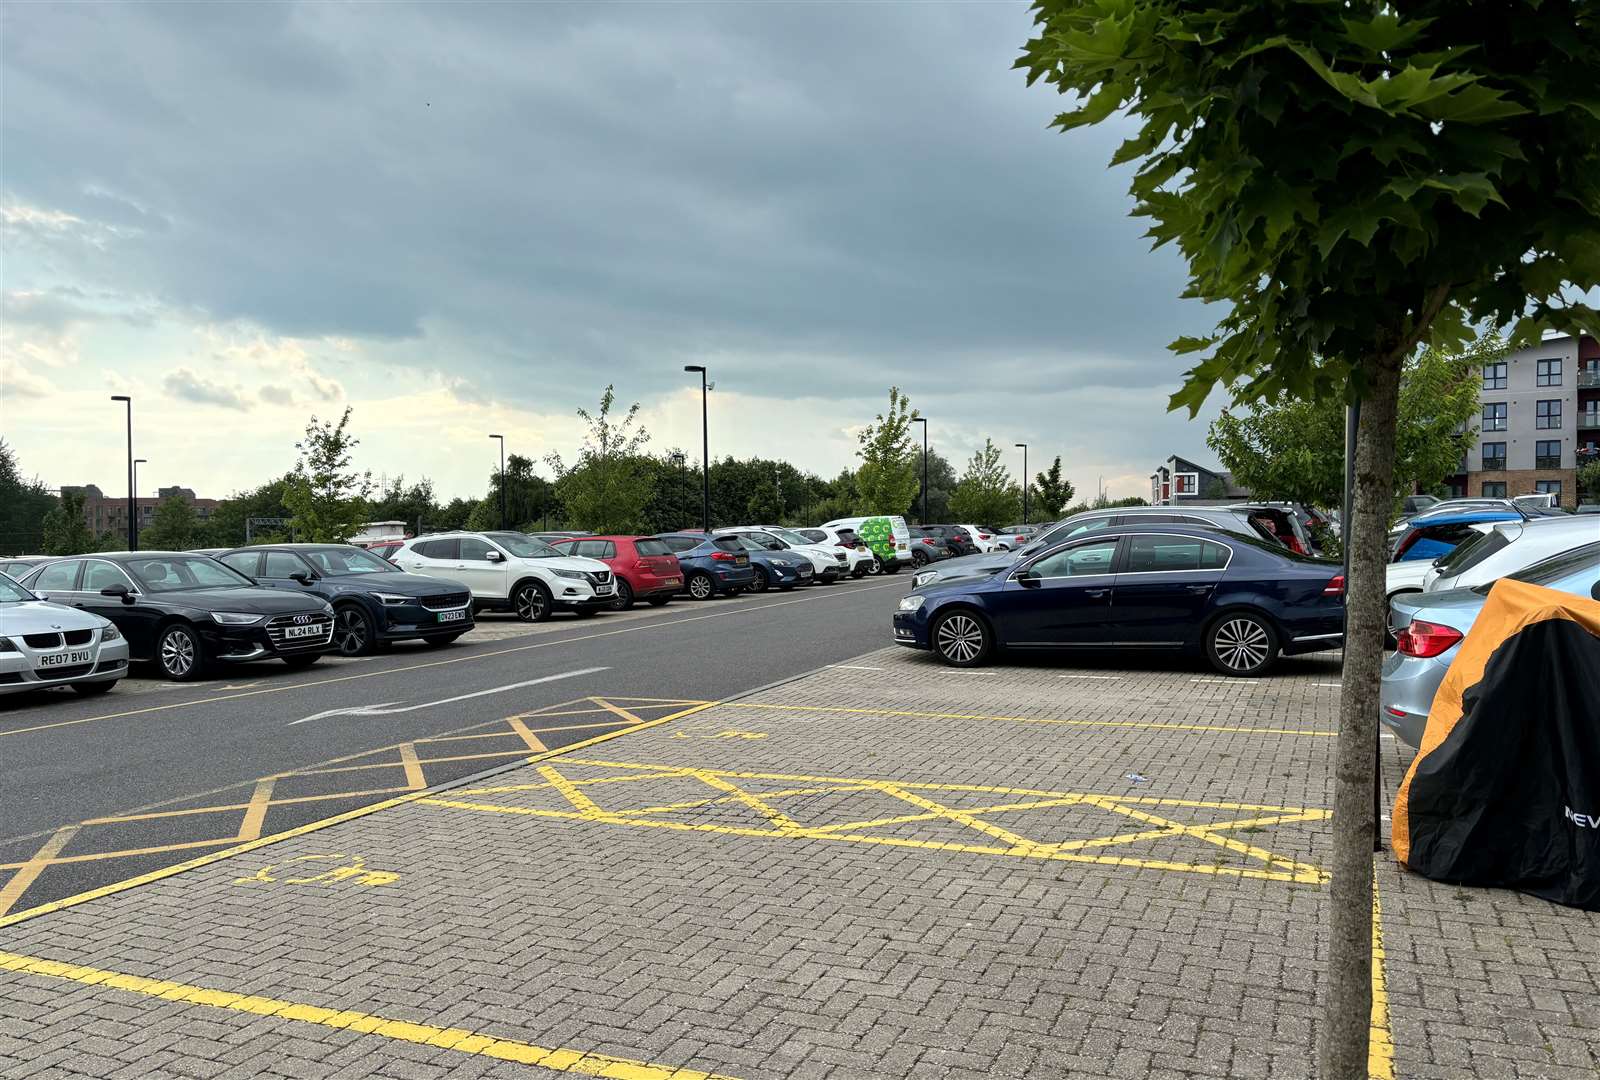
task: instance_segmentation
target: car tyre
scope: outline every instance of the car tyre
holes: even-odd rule
[[[764,567],[758,566],[755,569],[755,575],[753,583],[750,587],[752,592],[759,593],[765,593],[771,586],[771,582],[768,573]]]
[[[868,572],[866,564],[859,564],[851,570],[851,577],[854,579],[862,579]]]
[[[912,559],[914,568],[920,568],[926,565],[930,561],[930,557],[920,551],[913,550]]]
[[[106,680],[108,681],[77,683],[71,684],[74,691],[80,695],[88,697],[98,696],[109,692],[116,684],[118,680]]]
[[[1224,675],[1239,677],[1254,677],[1266,673],[1277,660],[1279,646],[1276,630],[1265,616],[1249,611],[1230,611],[1210,623],[1205,635],[1205,649],[1207,658],[1215,670]]]
[[[971,610],[959,609],[936,619],[930,629],[930,642],[934,653],[945,664],[956,667],[975,667],[986,661],[993,648],[993,632],[983,618]]]
[[[876,576],[882,573],[883,564],[880,558],[874,553],[871,563],[866,565],[865,574]]]
[[[178,623],[164,628],[158,639],[156,654],[157,665],[165,678],[171,681],[181,682],[192,681],[200,677],[205,666],[203,647],[198,635],[189,624]]]
[[[423,639],[427,646],[437,648],[441,648],[452,644],[461,636],[464,631],[461,633],[456,633],[445,635],[430,636]]]
[[[512,598],[513,611],[521,621],[536,623],[545,621],[550,618],[552,607],[552,599],[547,588],[541,582],[532,581],[521,584],[514,592]]]
[[[345,604],[336,609],[334,616],[335,625],[333,639],[336,650],[341,656],[352,657],[367,655],[374,651],[376,629],[374,620],[359,604]]]
[[[610,606],[611,610],[620,611],[631,610],[635,603],[635,599],[633,591],[625,579],[618,577],[616,579],[617,595]]]
[[[881,573],[887,575],[893,575],[899,572],[900,568],[899,562],[897,558],[896,560],[881,563]]]
[[[716,585],[710,575],[703,573],[694,573],[689,576],[685,585],[686,591],[691,598],[698,601],[708,601],[716,595]]]

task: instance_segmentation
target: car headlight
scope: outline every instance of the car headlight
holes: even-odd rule
[[[0,637],[0,653],[15,652],[19,651],[11,640],[4,637]]]
[[[405,595],[376,592],[371,595],[376,599],[380,600],[385,606],[398,606],[411,602],[413,598]]]
[[[234,612],[215,612],[211,614],[215,622],[224,625],[249,625],[261,622],[265,616],[257,614]]]
[[[565,569],[554,569],[553,573],[560,577],[581,580],[587,580],[588,576],[585,572]]]
[[[920,609],[923,605],[926,598],[921,595],[911,595],[901,599],[898,606],[899,610],[908,612]]]
[[[919,587],[937,580],[937,574],[932,572],[921,574],[913,576],[913,583],[914,587]]]
[[[120,632],[115,625],[108,625],[101,629],[101,635],[100,639],[103,643],[117,641],[122,639]]]

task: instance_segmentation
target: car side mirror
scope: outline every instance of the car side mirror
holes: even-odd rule
[[[1015,576],[1015,580],[1021,585],[1028,588],[1038,588],[1040,584],[1040,577],[1033,568],[1028,568],[1021,571]]]
[[[134,600],[134,595],[126,585],[118,583],[107,586],[100,590],[101,595],[119,598],[123,604],[132,604]]]
[[[491,550],[485,556],[486,560],[492,563],[495,562],[501,562],[504,558],[498,550]]]
[[[1597,581],[1595,585],[1591,589],[1591,597],[1596,600],[1600,600],[1600,581]]]
[[[291,573],[290,578],[303,586],[308,586],[316,579],[316,575],[305,571]]]

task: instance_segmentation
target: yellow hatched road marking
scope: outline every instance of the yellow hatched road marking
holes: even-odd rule
[[[275,781],[271,777],[257,781],[245,811],[244,817],[237,835],[234,839],[238,842],[254,840],[260,836],[265,819]]]
[[[1293,871],[1294,880],[1321,883],[1327,881],[1327,874],[1319,868],[1277,855],[1267,850],[1211,833],[1208,825],[1187,825],[1117,804],[1113,798],[1092,797],[1084,800],[1097,806],[1164,829],[1210,843],[1263,862]],[[1328,816],[1326,811],[1309,811],[1303,814],[1283,816],[1282,821],[1318,820]]]
[[[733,799],[751,808],[772,822],[782,833],[797,833],[802,831],[802,825],[756,796],[749,793],[711,772],[696,770],[687,774],[714,788],[729,793]]]
[[[425,775],[418,760],[414,743],[402,743],[398,749],[406,780],[406,786],[408,790],[419,790],[427,786]]]
[[[610,816],[554,768],[550,766],[540,766],[537,771],[546,778],[549,784],[579,810],[579,816],[588,819],[605,818]]]
[[[876,785],[880,791],[932,813],[941,818],[946,818],[1012,845],[1013,853],[1022,854],[1030,852],[1038,845],[1034,842],[1009,831],[976,818],[969,813],[948,807],[888,783]]]
[[[1028,723],[1091,728],[1116,728],[1225,733],[1241,733],[1328,737],[1336,736],[1336,731],[1314,729],[1192,724],[1150,721],[1110,721],[981,714],[930,712],[902,710],[773,704],[750,702],[728,702],[725,707],[742,709],[892,717],[920,719],[992,721]]]
[[[37,877],[79,830],[80,826],[66,826],[56,831],[28,861],[15,865],[16,872],[0,891],[0,916],[4,915],[31,885]]]
[[[657,1064],[563,1047],[548,1048],[469,1030],[399,1020],[353,1010],[343,1010],[184,984],[9,953],[0,951],[0,969],[108,988],[159,999],[371,1034],[403,1042],[440,1048],[564,1072],[622,1080],[734,1080],[703,1071]]]
[[[548,749],[545,743],[529,729],[524,720],[519,716],[512,716],[507,719],[508,725],[522,740],[529,750],[536,752],[541,752]]]

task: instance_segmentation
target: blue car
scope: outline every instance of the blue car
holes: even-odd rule
[[[1344,580],[1338,563],[1296,554],[1263,540],[1196,526],[1131,524],[1105,528],[1031,552],[1010,568],[989,576],[957,578],[923,585],[901,600],[894,617],[894,640],[903,646],[930,650],[946,664],[965,668],[985,663],[998,648],[1038,650],[1089,649],[1179,650],[1203,653],[1218,671],[1234,677],[1265,673],[1279,656],[1340,647],[1344,630]]]
[[[803,554],[769,549],[749,538],[738,534],[727,534],[738,540],[748,554],[754,573],[754,580],[750,588],[752,592],[764,592],[774,588],[784,592],[798,585],[812,583],[815,571],[811,560]]]
[[[284,544],[227,550],[213,557],[265,587],[309,593],[332,604],[335,623],[332,645],[341,656],[363,656],[398,640],[421,640],[432,646],[446,646],[474,627],[470,593],[453,581],[404,572],[388,561],[350,544]]]
[[[1391,534],[1391,563],[1420,560],[1434,561],[1447,555],[1463,542],[1479,535],[1471,526],[1475,524],[1521,521],[1531,516],[1513,508],[1488,508],[1482,509],[1442,510],[1420,515],[1404,523],[1400,529]]]
[[[731,536],[709,536],[703,533],[664,533],[657,535],[678,558],[684,577],[683,592],[694,600],[708,600],[717,595],[735,596],[756,585],[756,575],[749,552],[738,538]]]

